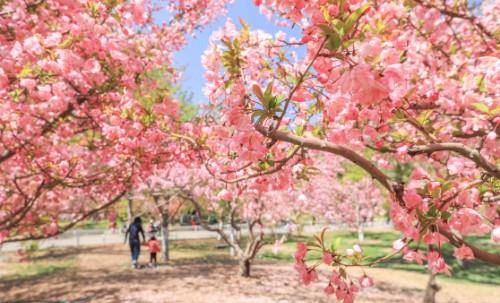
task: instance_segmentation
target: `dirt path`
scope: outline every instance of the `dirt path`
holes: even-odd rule
[[[222,251],[220,256],[202,259],[189,252],[174,251],[172,265],[154,269],[133,270],[129,268],[128,252],[124,245],[88,248],[84,250],[65,250],[62,255],[55,255],[44,257],[58,261],[62,257],[73,260],[75,265],[63,271],[39,278],[30,278],[11,280],[0,280],[0,302],[21,301],[42,302],[72,301],[83,302],[144,302],[195,303],[227,302],[232,303],[256,303],[335,302],[334,299],[326,297],[322,292],[323,284],[305,287],[298,284],[296,275],[291,265],[258,261],[253,268],[253,277],[249,279],[240,278],[235,275],[237,268],[236,263],[227,259]],[[427,277],[421,274],[385,269],[374,269],[367,272],[377,280],[376,286],[361,293],[357,302],[420,302]],[[500,297],[499,287],[478,284],[447,281],[440,281],[443,289],[438,296],[439,303],[461,302],[466,303],[492,303]],[[0,271],[5,271],[8,265],[0,263]],[[144,253],[142,259],[147,259]]]

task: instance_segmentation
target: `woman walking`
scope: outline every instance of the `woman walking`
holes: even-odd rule
[[[145,235],[142,226],[142,221],[140,217],[136,217],[133,222],[128,228],[125,235],[125,244],[128,236],[131,253],[132,261],[132,268],[138,268],[138,258],[140,254],[140,244],[139,233],[142,234],[143,242],[146,242]]]

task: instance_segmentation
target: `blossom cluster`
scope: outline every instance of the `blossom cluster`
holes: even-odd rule
[[[355,297],[361,288],[367,288],[374,285],[373,279],[364,273],[357,281],[352,280],[347,271],[348,266],[362,266],[362,262],[364,258],[364,253],[361,247],[357,244],[346,250],[345,254],[341,254],[334,244],[329,248],[325,247],[324,239],[325,229],[319,237],[315,237],[315,242],[311,244],[307,245],[303,243],[297,243],[297,249],[294,255],[295,261],[295,268],[299,275],[301,283],[306,285],[319,280],[318,267],[322,263],[317,263],[311,266],[307,265],[306,258],[309,251],[319,251],[322,255],[321,260],[323,264],[334,268],[328,278],[328,283],[324,290],[325,294],[329,295],[334,295],[336,299],[345,303],[350,303],[354,302]]]

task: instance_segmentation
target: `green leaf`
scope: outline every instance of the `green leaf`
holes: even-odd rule
[[[332,35],[330,34],[334,33],[333,29],[328,26],[329,25],[323,24],[319,24],[321,25],[318,25],[323,32],[325,36]]]
[[[256,84],[255,83],[252,87],[252,90],[253,92],[260,101],[263,102],[264,98],[264,94],[262,92],[261,87]]]
[[[330,251],[334,253],[336,250],[336,248],[333,242],[330,246]]]
[[[266,92],[265,90],[264,95],[266,97],[270,97],[272,96],[273,88],[273,82],[269,82],[266,88]]]
[[[482,76],[477,76],[475,77],[476,83],[480,92],[484,93],[488,92],[487,91],[484,80],[484,75],[480,75]]]
[[[445,220],[446,220],[450,219],[451,215],[451,213],[446,211],[441,213],[441,218]]]
[[[17,76],[19,79],[29,77],[31,75],[32,75],[33,70],[29,64],[28,64],[23,67],[23,68],[18,74]]]
[[[230,78],[230,79],[224,82],[224,88],[227,89],[232,86],[233,82],[233,78]]]
[[[279,104],[281,102],[277,99],[278,98],[273,96],[273,97],[270,98],[268,103],[269,105],[269,109],[274,111],[281,110],[276,108]]]
[[[230,39],[223,39],[222,42],[229,50],[232,50],[233,48],[233,46]]]
[[[498,107],[494,108],[496,109],[491,110],[490,114],[493,116],[495,116],[500,115],[500,106]]]
[[[432,113],[434,111],[430,110],[425,110],[417,117],[417,121],[421,124],[425,124]]]
[[[335,249],[335,250],[339,249],[342,239],[343,238],[339,237],[337,238],[336,238],[333,244],[333,245]]]
[[[257,109],[259,110],[255,110],[252,114],[252,118],[251,116],[252,121],[258,123],[256,124],[260,124],[266,116],[266,114],[263,110]]]
[[[326,45],[326,48],[332,51],[335,51],[340,47],[341,43],[340,37],[335,33],[334,35],[330,36]]]
[[[357,41],[355,40],[357,39],[351,39],[344,41],[342,45],[344,49],[348,48]]]
[[[327,227],[324,227],[321,232],[320,237],[323,244],[324,241],[324,237],[326,230],[327,232]]]
[[[304,126],[300,125],[296,127],[295,130],[295,134],[298,136],[302,136],[304,132]]]
[[[321,9],[321,11],[325,20],[328,22],[332,21],[331,20],[331,17],[328,10],[326,6],[322,6]]]
[[[340,276],[344,278],[345,280],[347,277],[347,273],[344,267],[339,267],[339,272]]]
[[[488,114],[490,111],[488,106],[483,103],[472,103],[473,107],[482,112]]]
[[[350,15],[345,22],[344,29],[345,33],[349,32],[358,21],[361,16],[368,10],[370,6],[369,4],[366,4],[359,8]]]
[[[242,41],[247,41],[249,38],[250,27],[246,21],[240,17],[239,20],[240,24],[242,25],[242,29],[240,33],[240,38],[241,36]]]
[[[452,43],[450,47],[450,54],[453,55],[457,53],[457,47],[455,43]]]
[[[323,244],[321,240],[318,236],[319,235],[313,235],[313,236],[316,240],[317,242],[320,246],[322,249]]]
[[[341,43],[341,39],[339,35],[335,30],[324,24],[320,24],[322,25],[318,25],[323,32],[324,36],[328,39],[326,44],[326,48],[332,51],[336,51],[339,47]]]

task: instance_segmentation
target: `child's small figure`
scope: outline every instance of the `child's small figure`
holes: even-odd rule
[[[152,236],[148,242],[148,246],[150,253],[150,260],[149,265],[152,267],[157,267],[157,253],[161,251],[160,244],[157,239],[153,236]]]

